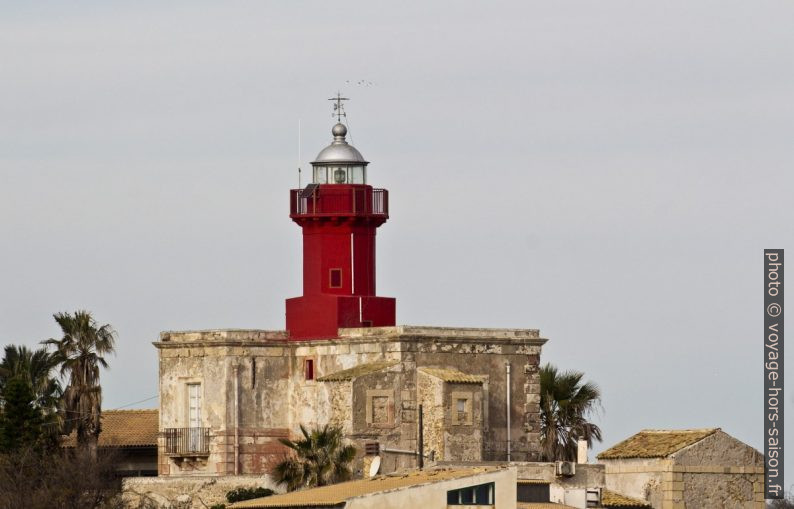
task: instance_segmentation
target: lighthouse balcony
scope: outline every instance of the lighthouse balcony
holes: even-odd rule
[[[381,217],[385,220],[388,216],[388,191],[384,189],[377,189],[367,185],[325,185],[311,184],[303,189],[293,189],[290,193],[290,217],[294,218],[309,217],[362,216],[376,216]]]

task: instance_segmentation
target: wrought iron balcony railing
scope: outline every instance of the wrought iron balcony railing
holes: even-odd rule
[[[194,427],[190,428],[165,428],[163,432],[165,439],[165,454],[173,456],[209,456],[210,434],[210,428]]]

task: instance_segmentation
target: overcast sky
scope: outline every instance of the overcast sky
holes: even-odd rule
[[[162,330],[221,328],[284,328],[284,299],[301,294],[300,229],[288,219],[288,190],[297,185],[297,123],[301,121],[304,166],[332,138],[329,98],[339,89],[351,99],[347,108],[352,141],[370,162],[369,183],[390,189],[391,220],[378,231],[378,294],[397,297],[398,324],[536,328],[548,339],[541,360],[585,372],[603,390],[603,412],[595,419],[605,432],[599,451],[644,428],[718,427],[757,448],[762,449],[762,248],[791,247],[793,239],[794,3],[787,1],[571,1],[429,2],[0,2],[0,342],[32,345],[58,334],[52,313],[86,308],[118,330],[117,354],[102,377],[105,409],[116,408],[157,395],[157,355],[152,343]],[[789,410],[788,433],[794,433],[794,414]],[[156,407],[156,398],[133,406]]]

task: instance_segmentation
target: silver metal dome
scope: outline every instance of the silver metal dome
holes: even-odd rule
[[[351,163],[359,163],[368,164],[359,151],[345,140],[347,129],[344,124],[338,123],[331,129],[334,136],[334,141],[320,152],[311,164],[340,162]]]

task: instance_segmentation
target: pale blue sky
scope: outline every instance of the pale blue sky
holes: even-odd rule
[[[718,426],[759,449],[762,445],[762,249],[793,244],[794,3],[781,1],[605,1],[376,3],[372,2],[0,2],[0,282],[0,343],[30,344],[57,334],[51,313],[86,308],[119,331],[118,354],[103,377],[106,408],[113,408],[157,394],[156,340],[161,329],[283,328],[284,298],[300,294],[300,234],[288,218],[288,189],[296,185],[296,122],[303,122],[303,161],[308,161],[329,141],[332,122],[327,98],[339,89],[351,98],[348,108],[352,141],[371,162],[370,183],[390,189],[392,219],[379,230],[378,293],[398,298],[398,322],[409,324],[538,328],[549,339],[541,359],[583,371],[603,388],[603,448],[643,428]],[[376,83],[368,88],[344,84],[363,79]]]

